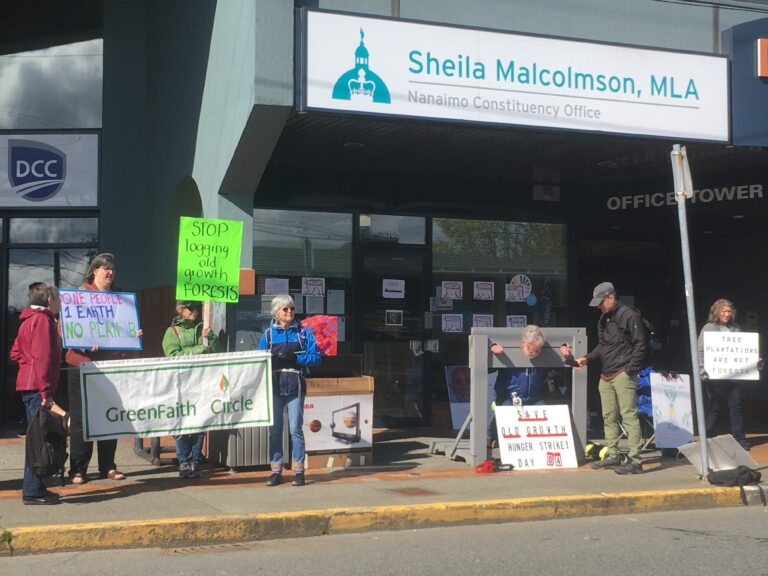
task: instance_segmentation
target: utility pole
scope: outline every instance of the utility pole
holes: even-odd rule
[[[675,193],[677,204],[686,298],[689,337],[692,365],[692,376],[695,399],[701,460],[701,473],[704,478],[709,470],[705,416],[703,404],[703,394],[698,357],[696,324],[688,229],[687,223],[686,200],[693,197],[693,188],[687,156],[685,147],[675,144],[672,149],[671,156]]]

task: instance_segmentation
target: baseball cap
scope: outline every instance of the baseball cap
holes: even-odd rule
[[[615,293],[615,289],[613,284],[609,282],[602,282],[595,287],[593,291],[593,296],[590,302],[589,301],[589,306],[596,307],[608,296]]]

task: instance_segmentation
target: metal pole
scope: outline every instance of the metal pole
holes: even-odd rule
[[[705,416],[698,354],[696,324],[693,288],[690,257],[689,237],[687,223],[686,199],[692,196],[692,186],[685,148],[675,144],[671,154],[677,204],[685,287],[689,337],[692,365],[692,376],[695,398],[700,448],[702,476],[706,476],[708,469],[708,455]]]

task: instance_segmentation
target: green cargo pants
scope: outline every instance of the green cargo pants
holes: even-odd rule
[[[609,456],[618,457],[618,444],[621,433],[619,423],[620,421],[628,435],[629,449],[629,457],[634,460],[640,461],[640,453],[642,445],[641,427],[637,413],[636,398],[637,385],[635,376],[631,376],[624,372],[609,380],[600,379],[599,385],[604,423],[605,440]]]

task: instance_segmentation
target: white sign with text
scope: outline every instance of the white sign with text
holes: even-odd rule
[[[713,332],[703,332],[704,340],[704,368],[711,380],[759,380],[760,376],[757,366],[760,357],[759,350],[759,334],[752,332]]]
[[[495,411],[499,445],[499,451],[502,463],[513,465],[516,470],[546,470],[578,467],[569,409],[568,405],[533,405],[531,406],[497,406]]]

